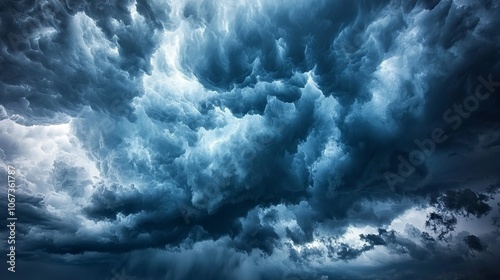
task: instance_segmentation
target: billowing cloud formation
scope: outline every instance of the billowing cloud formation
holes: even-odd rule
[[[18,169],[17,211],[20,218],[17,253],[24,264],[19,273],[26,279],[33,276],[27,268],[53,267],[45,274],[60,279],[83,266],[89,278],[111,279],[121,273],[144,279],[307,279],[452,278],[459,277],[483,279],[500,276],[495,261],[500,252],[497,220],[500,142],[498,103],[500,84],[498,1],[228,1],[128,1],[93,3],[85,1],[18,1],[1,4],[0,47],[2,70],[0,74],[0,153],[4,178],[8,165]]]

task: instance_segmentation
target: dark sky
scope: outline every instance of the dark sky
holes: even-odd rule
[[[104,1],[10,0],[0,3],[0,171],[1,185],[0,220],[7,221],[7,167],[16,168],[16,273],[6,271],[7,227],[0,227],[0,279],[100,279],[109,280],[146,279],[289,279],[500,279],[500,71],[500,0],[419,1],[415,0],[304,1],[112,0]]]

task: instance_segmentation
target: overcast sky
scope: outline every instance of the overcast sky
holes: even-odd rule
[[[0,220],[7,221],[7,165],[16,168],[16,274],[6,270],[7,227],[0,227],[0,279],[116,279],[246,279],[500,279],[500,88],[500,0],[412,0],[332,1],[266,0],[191,0],[111,0],[105,1],[11,0],[0,3],[0,171],[1,185]]]

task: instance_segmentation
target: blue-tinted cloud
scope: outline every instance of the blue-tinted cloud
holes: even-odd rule
[[[296,1],[221,1],[128,1],[97,2],[21,1],[2,3],[0,31],[0,155],[3,169],[10,164],[19,169],[19,212],[25,222],[19,228],[19,252],[33,268],[41,260],[88,266],[90,275],[98,275],[110,259],[127,273],[140,278],[165,279],[271,279],[336,277],[378,279],[391,267],[390,278],[492,277],[499,274],[493,260],[498,254],[498,231],[490,221],[498,215],[499,122],[499,72],[498,1]],[[480,262],[483,274],[471,273]]]

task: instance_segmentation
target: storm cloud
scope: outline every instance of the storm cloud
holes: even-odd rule
[[[0,3],[0,175],[6,179],[8,166],[16,167],[17,251],[19,262],[15,279],[30,279],[35,271],[56,279],[116,279],[127,277],[139,279],[359,279],[447,278],[490,279],[500,276],[496,261],[500,253],[498,224],[500,152],[500,32],[500,1],[412,1],[392,0],[362,1],[176,1],[113,0],[104,2],[43,0]],[[7,199],[2,199],[0,207],[7,209]],[[12,277],[3,267],[0,274]]]

